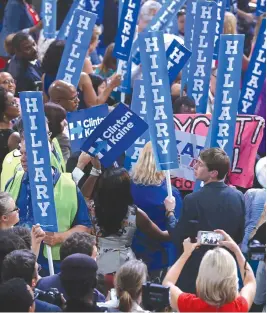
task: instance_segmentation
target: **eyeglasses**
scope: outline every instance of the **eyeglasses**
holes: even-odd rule
[[[8,80],[4,80],[2,83],[2,84],[7,85],[13,84],[13,85],[17,82],[13,79],[9,79],[11,80],[6,79]]]
[[[21,210],[17,207],[14,208],[14,209],[6,213],[7,214],[12,214],[14,212],[18,212]]]
[[[16,100],[15,99],[10,103],[7,105],[13,107],[18,107],[18,104]]]
[[[80,100],[79,99],[77,94],[76,96],[66,101],[72,101],[72,102]]]

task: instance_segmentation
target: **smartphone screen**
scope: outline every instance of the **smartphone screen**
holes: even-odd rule
[[[219,241],[223,240],[223,236],[222,235],[215,232],[205,231],[199,231],[198,234],[198,242],[203,245],[218,245],[219,243]]]

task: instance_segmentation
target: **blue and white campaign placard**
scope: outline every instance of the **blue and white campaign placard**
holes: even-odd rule
[[[97,16],[96,24],[99,25],[103,24],[104,6],[104,0],[86,0],[86,7],[85,9],[90,12],[96,14]]]
[[[194,168],[195,163],[199,156],[201,150],[203,150],[205,145],[206,137],[186,132],[178,131],[180,130],[175,130],[176,140],[177,145],[178,155],[179,168],[177,169],[171,170],[171,175],[175,177],[183,178],[190,181],[195,181]]]
[[[192,1],[187,1],[186,5],[187,5],[186,11],[185,30],[184,39],[184,43],[185,47],[191,51],[192,51],[192,45],[194,30],[194,25],[196,13],[196,10],[197,0],[190,0]],[[189,71],[191,58],[187,61],[187,62],[183,69],[182,73],[181,90],[181,95],[183,91],[186,84],[187,85]]]
[[[239,99],[238,112],[241,114],[254,114],[256,107],[263,85],[266,78],[266,19],[263,19],[260,28],[256,42],[245,76],[240,97]]]
[[[48,137],[45,118],[42,94],[41,92],[20,92],[20,98],[21,106],[27,157],[28,172],[29,176],[31,191],[31,196],[34,220],[34,224],[39,223],[44,231],[54,232],[58,232],[57,219],[54,198],[54,193],[50,160],[50,152],[48,145]]]
[[[147,103],[147,120],[149,124],[149,131],[158,170],[166,170],[173,169],[178,167],[177,153],[174,127],[172,106],[170,90],[165,49],[163,36],[163,32],[159,31],[154,31],[150,32],[141,32],[138,37],[139,42],[145,90],[145,96]]]
[[[172,20],[169,24],[165,29],[164,31],[165,33],[178,35],[179,31],[178,29],[177,16],[174,16]],[[159,0],[159,2],[160,2],[162,6],[163,5],[170,0]]]
[[[217,17],[217,4],[212,1],[198,0],[196,11],[199,13],[196,15],[193,38],[191,59],[189,71],[188,82],[187,95],[195,100],[196,108],[196,113],[206,113],[208,98],[209,86],[212,62],[214,47],[214,41]]]
[[[92,13],[82,10],[76,9],[73,22],[73,25],[66,43],[61,61],[57,75],[56,80],[63,80],[77,87],[79,82],[85,58],[87,53],[91,38],[96,19],[96,15]]]
[[[130,55],[130,58],[128,62],[125,61],[121,61],[121,84],[118,88],[119,91],[126,94],[131,94],[132,92],[131,83],[132,65],[132,60]]]
[[[185,65],[188,60],[191,56],[192,52],[184,46],[179,43],[176,39],[174,39],[171,44],[168,48],[166,52],[167,62],[167,69],[168,69],[170,85],[172,84],[177,77],[178,74],[182,69]]]
[[[59,31],[57,36],[57,40],[66,40],[68,37],[70,33],[70,30],[72,25],[75,12],[76,9],[86,10],[87,6],[87,1],[89,0],[74,0],[72,5],[68,12],[68,13]]]
[[[216,85],[216,92],[213,115],[212,116],[212,122],[211,147],[218,147],[222,149],[226,152],[230,159],[232,159],[237,114],[240,84],[241,77],[242,61],[244,42],[244,35],[221,35],[220,41],[219,62]]]
[[[170,0],[164,4],[150,22],[145,29],[145,31],[164,31],[171,22],[186,1],[187,0]],[[136,40],[133,44],[132,51],[133,62],[138,65],[139,63],[140,65],[140,53],[138,50],[138,43]]]
[[[95,106],[94,107],[86,109],[73,112],[67,112],[67,119],[70,137],[71,149],[72,153],[80,150],[82,145],[91,134],[96,127],[102,122],[109,113],[107,104]]]
[[[137,20],[140,7],[140,0],[125,0],[123,6],[121,15],[120,22],[115,41],[115,44],[113,52],[113,56],[117,58],[125,61],[129,60],[132,44],[135,33]]]
[[[218,60],[219,49],[220,35],[222,34],[224,25],[224,17],[226,9],[226,1],[228,0],[217,0],[217,18],[216,29],[214,45],[214,51],[213,58],[214,60]]]
[[[259,16],[263,14],[264,13],[266,13],[266,0],[257,0],[256,15]]]
[[[131,105],[131,110],[146,122],[147,122],[147,117],[146,102],[145,95],[144,84],[143,80],[135,80],[133,89],[133,93]],[[137,161],[142,150],[147,142],[150,141],[149,131],[147,129],[133,144],[129,149],[127,149],[125,158],[124,167],[128,170],[130,170]]]
[[[43,11],[43,32],[44,38],[50,39],[56,37],[56,31],[57,11],[57,1],[55,0],[43,0],[43,5],[42,3]]]
[[[135,140],[141,136],[148,128],[148,125],[137,115],[129,109],[124,104],[120,103],[101,123],[92,133],[87,139],[83,145],[81,150],[92,156],[97,156],[104,167],[108,167],[112,165],[114,161],[132,145]]]

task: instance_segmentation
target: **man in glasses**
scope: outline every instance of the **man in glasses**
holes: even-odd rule
[[[32,252],[28,250],[16,250],[6,255],[2,265],[2,272],[1,274],[3,282],[7,281],[14,278],[22,278],[30,287],[34,292],[38,279],[38,271],[39,267],[36,259],[36,255]],[[35,312],[59,312],[62,310],[57,306],[49,303],[35,298]]]
[[[80,191],[72,179],[71,174],[67,173],[60,173],[58,169],[51,167],[54,188],[55,206],[56,206],[58,227],[60,231],[59,233],[47,233],[44,242],[52,247],[55,272],[59,272],[60,258],[59,251],[61,243],[69,236],[73,233],[79,231],[90,232],[91,220],[90,220],[86,203]],[[31,228],[35,224],[32,206],[30,185],[28,171],[27,154],[24,136],[23,124],[21,122],[20,127],[21,146],[20,150],[21,154],[21,164],[24,171],[18,171],[15,175],[7,184],[6,191],[10,193],[20,210],[20,220],[19,225]],[[48,262],[46,252],[43,246],[41,246],[38,261],[42,266],[46,275],[45,269],[48,271]]]

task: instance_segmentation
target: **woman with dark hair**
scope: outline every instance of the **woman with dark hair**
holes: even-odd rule
[[[131,193],[131,181],[128,172],[123,168],[109,168],[100,176],[94,189],[93,200],[90,206],[94,229],[93,234],[96,238],[96,243],[99,249],[99,255],[97,261],[100,273],[107,274],[116,273],[122,264],[131,259],[135,259],[135,256],[131,248],[132,240],[137,228],[152,238],[159,241],[167,241],[169,237],[168,233],[160,230],[148,217],[146,213],[141,210],[134,205]],[[96,170],[93,167],[91,175],[95,175]],[[88,197],[88,193],[84,192],[84,195]],[[82,190],[85,191],[85,184]]]
[[[92,107],[92,106],[105,103],[114,88],[120,85],[120,75],[116,74],[110,82],[106,87],[105,90],[98,95],[95,91],[93,87],[91,79],[87,73],[82,72],[80,76],[80,80],[77,89],[79,96],[80,101],[78,109],[83,109]],[[51,44],[47,50],[43,59],[42,66],[44,74],[42,78],[44,95],[44,102],[48,102],[48,90],[51,84],[55,81],[58,70],[63,53],[65,44],[64,41],[56,41]]]
[[[2,170],[2,164],[5,157],[8,153],[10,151],[14,149],[9,142],[9,138],[12,133],[14,132],[12,129],[12,123],[11,121],[16,118],[20,115],[20,109],[19,105],[14,97],[13,93],[7,92],[1,85],[0,87],[0,148],[1,146],[0,153],[0,173]]]

